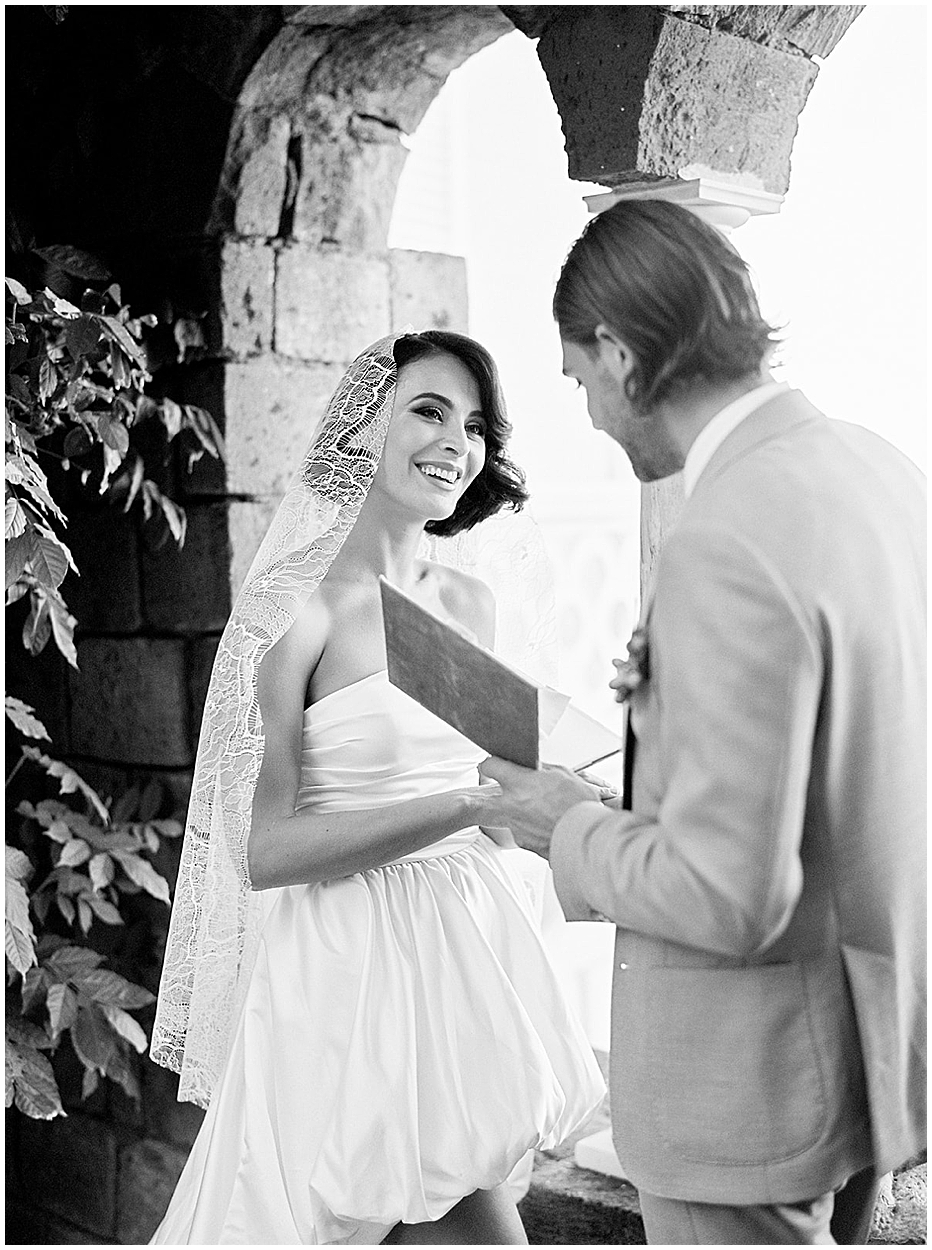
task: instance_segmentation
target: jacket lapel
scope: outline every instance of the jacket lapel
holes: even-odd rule
[[[759,446],[783,435],[794,428],[814,421],[827,419],[798,391],[792,390],[777,395],[747,416],[728,436],[716,450],[699,477],[691,497],[705,490],[730,465]],[[625,739],[622,808],[630,811],[632,806],[633,778],[637,741],[631,721],[631,700],[625,706]],[[657,567],[645,590],[637,628],[646,628],[652,608]],[[684,513],[689,507],[690,499],[684,504]]]

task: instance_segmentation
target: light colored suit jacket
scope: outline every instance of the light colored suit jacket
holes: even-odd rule
[[[658,1195],[698,1201],[761,1203],[812,1199],[871,1163],[886,1172],[916,1152],[924,1139],[925,771],[925,512],[922,474],[888,443],[861,428],[827,419],[793,390],[765,403],[727,437],[702,474],[659,558],[648,614],[649,679],[634,695],[631,714],[638,741],[631,813],[583,802],[556,825],[551,855],[558,895],[570,919],[605,917],[616,923],[611,1080],[615,1148],[635,1184]]]

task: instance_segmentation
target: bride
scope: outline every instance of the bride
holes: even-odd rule
[[[488,800],[476,773],[484,753],[388,683],[378,587],[380,574],[460,629],[492,646],[496,611],[490,590],[472,575],[420,557],[425,533],[454,535],[525,499],[522,475],[505,456],[508,425],[493,362],[482,347],[459,334],[430,331],[381,340],[361,355],[344,376],[250,570],[221,642],[208,694],[152,1045],[152,1058],[182,1073],[180,1095],[209,1108],[154,1244],[527,1244],[506,1180],[529,1150],[554,1146],[587,1118],[605,1092],[598,1067],[551,971],[507,830],[483,829]],[[581,799],[594,789],[580,780]]]

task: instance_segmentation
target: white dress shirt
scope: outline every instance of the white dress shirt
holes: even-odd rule
[[[685,498],[690,496],[702,472],[720,445],[743,420],[772,397],[791,388],[784,382],[768,382],[747,392],[718,412],[699,433],[689,450],[682,470]]]

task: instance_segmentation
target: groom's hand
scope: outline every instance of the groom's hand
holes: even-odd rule
[[[600,787],[588,783],[572,772],[560,767],[545,765],[539,770],[527,769],[496,757],[489,757],[479,765],[480,777],[498,782],[502,790],[502,798],[491,800],[496,809],[495,824],[508,825],[517,844],[548,859],[553,828],[563,814],[581,800],[600,801],[603,796]]]

